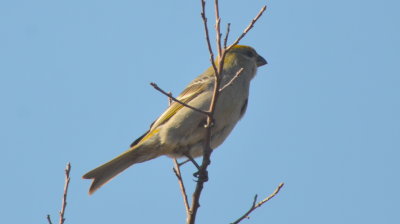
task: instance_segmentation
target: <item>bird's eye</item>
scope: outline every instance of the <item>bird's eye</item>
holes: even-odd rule
[[[247,55],[249,57],[254,57],[254,52],[250,51],[246,51],[244,52],[246,56]]]

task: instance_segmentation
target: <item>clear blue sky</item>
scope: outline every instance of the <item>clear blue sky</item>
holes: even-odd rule
[[[185,212],[170,158],[162,158],[134,166],[89,197],[87,193],[90,181],[80,179],[84,173],[124,151],[166,107],[168,100],[149,85],[153,81],[176,94],[189,82],[209,66],[201,19],[199,1],[84,1],[14,0],[0,2],[0,173],[2,178],[0,186],[0,223],[46,223],[45,215],[51,214],[56,223],[64,182],[63,168],[69,160],[72,164],[71,182],[66,215],[67,223],[184,223]],[[201,200],[198,223],[229,223],[241,215],[251,204],[254,194],[264,197],[270,194],[281,181],[286,183],[280,194],[269,203],[253,213],[250,220],[242,223],[304,223],[311,224],[364,223],[399,223],[400,179],[400,65],[400,30],[399,1],[342,0],[334,1],[307,0],[275,1],[234,1],[222,0],[221,5],[222,24],[232,23],[231,40],[238,35],[265,3],[270,8],[242,43],[253,46],[270,63],[260,69],[253,83],[247,114],[224,144],[213,153],[210,177]],[[191,190],[193,167],[183,168],[187,185]],[[208,14],[212,23],[212,9]]]

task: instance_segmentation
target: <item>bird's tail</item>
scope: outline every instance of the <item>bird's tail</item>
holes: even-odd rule
[[[94,179],[89,190],[89,194],[92,194],[98,189],[120,173],[132,165],[136,163],[140,163],[160,156],[154,149],[148,149],[140,146],[138,147],[133,147],[127,151],[108,162],[90,171],[83,176],[84,179]]]

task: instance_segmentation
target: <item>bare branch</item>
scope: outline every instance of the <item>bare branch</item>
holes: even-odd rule
[[[208,181],[208,177],[207,168],[211,161],[210,159],[212,151],[211,144],[211,130],[214,120],[213,116],[214,116],[215,109],[220,91],[221,79],[221,75],[223,71],[225,57],[228,50],[239,42],[254,25],[254,24],[259,18],[265,10],[267,8],[265,6],[245,30],[241,36],[230,47],[226,48],[230,25],[228,25],[228,29],[227,34],[224,41],[224,48],[222,51],[221,40],[220,23],[221,19],[219,15],[219,7],[218,0],[214,0],[214,4],[216,17],[216,23],[215,23],[218,54],[217,61],[218,69],[214,61],[214,55],[212,50],[208,32],[207,19],[205,15],[205,0],[201,0],[202,10],[201,14],[203,21],[206,37],[207,44],[209,50],[211,63],[214,70],[215,77],[213,94],[207,116],[207,121],[204,145],[203,152],[203,158],[201,166],[197,173],[198,175],[198,179],[195,190],[192,196],[192,203],[187,221],[188,224],[194,224],[195,222],[197,211],[200,206],[199,200],[204,184],[204,183]],[[233,78],[232,82],[237,78]],[[240,72],[236,75],[239,76]]]
[[[251,208],[242,216],[238,219],[232,223],[230,224],[236,224],[240,223],[243,219],[248,218],[249,218],[249,214],[253,212],[253,211],[259,207],[260,207],[265,203],[267,202],[279,193],[280,189],[284,186],[284,183],[280,183],[273,193],[258,203],[256,205],[257,195],[255,195]]]
[[[174,97],[173,97],[171,93],[168,93],[160,88],[156,83],[152,82],[149,84],[154,87],[157,90],[168,97],[169,97],[169,100],[172,100],[186,107],[203,114],[207,115],[210,114],[206,111],[201,110],[197,108],[191,106],[181,101],[180,101]]]
[[[219,4],[218,0],[215,0],[214,9],[215,7],[215,12],[216,22],[215,26],[216,34],[216,40],[218,52],[218,59],[219,61],[222,54],[221,39],[221,37],[220,25],[221,19],[219,13]]]
[[[64,191],[62,201],[62,207],[60,212],[59,213],[60,217],[59,222],[59,224],[63,224],[65,222],[65,218],[64,217],[65,211],[67,204],[67,196],[70,179],[70,173],[71,167],[70,163],[68,163],[65,170],[65,180]]]
[[[240,41],[254,26],[254,25],[257,21],[262,15],[266,9],[267,7],[266,5],[261,8],[261,9],[254,19],[252,19],[251,23],[247,26],[241,35],[236,39],[234,43],[227,48],[227,51],[233,47],[233,46],[237,45]]]
[[[47,218],[49,224],[53,224],[51,220],[50,215],[48,213]]]
[[[176,159],[173,159],[174,163],[174,167],[173,170],[178,180],[179,185],[183,199],[186,211],[187,217],[189,217],[190,212],[190,208],[186,191],[182,177],[180,169],[180,165],[178,163]]]
[[[227,29],[226,34],[224,40],[224,49],[228,48],[227,47],[227,44],[228,38],[230,31],[230,23],[227,24]]]
[[[210,158],[212,153],[211,142],[211,130],[213,122],[213,117],[215,109],[219,94],[219,88],[221,81],[221,74],[223,70],[223,63],[226,51],[222,51],[221,42],[220,24],[219,9],[218,0],[214,0],[214,4],[216,16],[216,32],[217,38],[218,60],[217,59],[218,68],[216,67],[214,62],[212,62],[215,77],[214,88],[213,94],[208,112],[206,129],[204,145],[203,154],[203,158],[202,163],[198,172],[198,179],[195,190],[192,196],[192,204],[191,206],[190,215],[187,220],[187,223],[194,224],[195,222],[197,211],[200,206],[199,200],[204,184],[204,183],[208,181],[208,175],[207,168],[211,162]],[[207,25],[205,17],[205,0],[201,0],[202,4],[202,8],[203,22],[205,27],[206,33],[207,42],[210,50],[210,42],[209,38]],[[210,51],[211,58],[213,56],[212,51]]]
[[[203,22],[205,31],[206,39],[207,44],[210,55],[210,61],[214,70],[215,74],[218,74],[218,71],[215,63],[213,50],[212,49],[210,40],[209,36],[209,32],[207,24],[207,19],[205,13],[205,4],[206,4],[205,0],[201,0],[202,9],[201,14],[201,15]]]
[[[213,116],[214,110],[218,96],[219,92],[220,75],[219,75],[222,70],[220,69],[221,65],[221,58],[220,54],[218,54],[218,70],[215,64],[214,60],[211,61],[214,72],[215,78],[213,96],[211,100],[210,107],[208,111],[205,137],[203,153],[203,158],[202,163],[198,172],[198,179],[195,190],[192,195],[192,203],[189,216],[187,218],[187,224],[194,224],[196,217],[198,209],[200,206],[199,200],[204,184],[208,180],[207,167],[211,163],[210,158],[212,151],[210,146],[211,140],[211,129],[213,120]],[[208,32],[207,20],[205,16],[205,0],[201,0],[202,6],[202,13],[203,23],[205,28],[206,38],[210,54],[210,58],[214,59]],[[218,28],[220,20],[219,16],[216,14],[216,25],[217,45],[218,53],[220,52],[221,47],[220,44],[220,33]],[[215,0],[215,5],[216,13],[218,13],[218,0]]]
[[[233,83],[241,74],[243,70],[243,68],[240,68],[233,78],[226,84],[221,88],[219,90],[220,92],[227,87],[233,84]]]
[[[174,172],[178,180],[178,181],[183,199],[187,216],[188,218],[189,216],[190,208],[189,206],[188,199],[182,176],[180,168],[180,166],[184,164],[180,164],[176,161],[178,160],[174,158],[173,160],[174,162],[173,172]],[[169,97],[168,100],[169,106],[171,105],[173,101],[171,97]],[[172,93],[170,92],[167,94],[172,96]]]

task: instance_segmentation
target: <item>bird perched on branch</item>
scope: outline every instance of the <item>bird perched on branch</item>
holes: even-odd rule
[[[131,144],[130,149],[108,162],[94,169],[83,176],[84,179],[94,179],[88,193],[91,194],[114,177],[132,165],[150,160],[163,155],[175,158],[182,157],[194,158],[203,155],[204,142],[206,134],[205,127],[207,116],[203,113],[194,110],[177,102],[173,102],[159,118],[153,122],[148,131]],[[223,70],[220,75],[221,80],[218,98],[213,117],[214,123],[211,130],[211,148],[214,149],[223,143],[234,127],[244,114],[246,110],[248,100],[250,83],[256,74],[258,67],[267,64],[267,61],[256,52],[252,47],[241,45],[235,45],[226,53]],[[204,111],[208,111],[213,96],[215,79],[213,67],[209,67],[206,71],[191,82],[177,98],[180,102]]]

